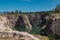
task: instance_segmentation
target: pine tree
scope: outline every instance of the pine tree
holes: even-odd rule
[[[58,6],[55,8],[55,13],[60,13],[60,5],[56,5]]]

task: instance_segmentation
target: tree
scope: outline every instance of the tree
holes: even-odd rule
[[[16,9],[15,14],[19,14],[19,11],[17,10]]]
[[[11,10],[10,14],[14,14],[13,10],[12,12]]]
[[[20,14],[23,12],[19,11],[19,15]]]
[[[60,5],[57,5],[55,9],[55,13],[60,13]]]

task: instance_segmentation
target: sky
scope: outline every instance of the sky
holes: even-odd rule
[[[60,0],[0,0],[0,12],[8,11],[12,11],[19,10],[23,12],[30,12],[43,11],[47,11],[51,10],[55,8],[57,4],[60,4]]]

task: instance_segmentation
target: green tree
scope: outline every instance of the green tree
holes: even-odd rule
[[[15,14],[19,14],[19,11],[17,10],[16,9]]]
[[[20,14],[23,12],[19,11],[19,15]]]
[[[55,13],[60,13],[60,5],[57,5],[55,9]]]
[[[14,14],[13,10],[12,12],[11,10],[10,14]]]

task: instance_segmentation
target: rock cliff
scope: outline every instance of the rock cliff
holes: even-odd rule
[[[22,16],[9,15],[9,16],[8,15],[0,15],[0,37],[13,37],[13,38],[21,38],[25,40],[40,40],[38,38],[34,37],[34,36],[26,32],[20,32],[15,30],[15,27],[13,27],[17,25],[17,26],[20,26],[20,23],[22,23],[23,26],[25,25],[25,26],[27,26],[28,28],[31,28],[32,27],[27,16],[26,15],[23,16],[23,15]],[[22,20],[22,19],[24,19]],[[23,22],[22,21],[23,21]],[[23,24],[24,24],[24,25]]]
[[[57,17],[53,17],[47,14],[21,14],[19,15],[0,15],[0,35],[1,33],[0,37],[2,34],[2,32],[4,36],[6,33],[9,34],[7,33],[11,34],[12,32],[12,36],[14,33],[14,35],[18,34],[18,36],[20,32],[21,34],[21,32],[16,31],[16,28],[21,28],[22,27],[26,28],[26,31],[29,32],[33,29],[31,28],[35,26],[40,28],[41,30],[39,30],[41,34],[41,31],[42,31],[42,34],[46,35],[50,34],[50,33],[59,35],[60,37],[60,29],[59,31],[60,24],[59,26],[60,22],[59,24],[60,20],[60,16],[59,18]],[[24,37],[26,35],[25,33]],[[30,35],[29,33],[28,36]],[[17,34],[17,32],[18,32],[18,33]],[[24,33],[24,32],[23,31],[23,33]],[[22,35],[23,35],[23,34],[22,33]],[[32,36],[32,35],[31,34],[31,36]],[[27,38],[27,40],[28,40],[28,39]],[[35,39],[34,38],[34,40],[35,40]]]

